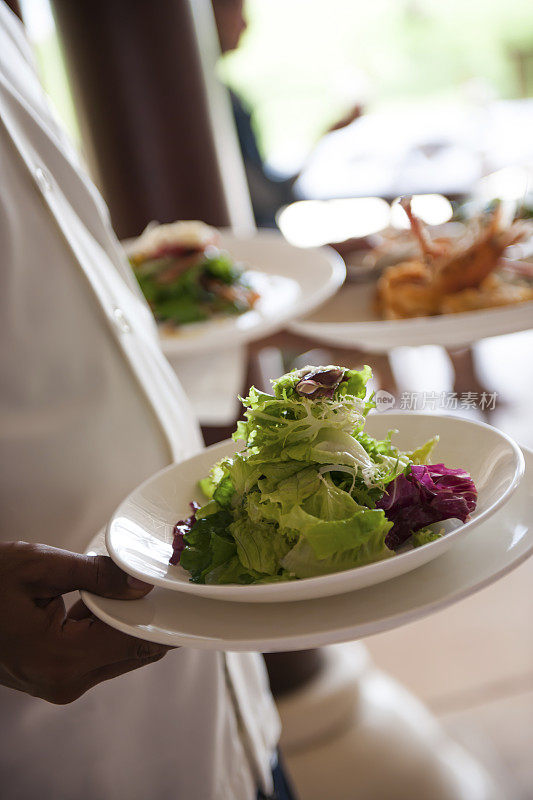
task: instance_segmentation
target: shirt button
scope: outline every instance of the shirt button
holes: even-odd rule
[[[50,192],[52,189],[52,183],[50,178],[47,172],[40,166],[35,169],[35,177],[39,187],[43,192]]]
[[[117,328],[123,333],[127,333],[131,332],[131,326],[121,308],[115,307],[112,313],[114,322]]]

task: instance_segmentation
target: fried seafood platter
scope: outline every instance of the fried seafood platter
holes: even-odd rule
[[[506,227],[502,223],[500,206],[479,219],[458,239],[432,238],[422,221],[412,213],[410,198],[403,198],[401,204],[409,219],[412,234],[417,240],[421,256],[387,268],[378,282],[376,304],[382,318],[391,320],[471,311],[525,302],[533,299],[533,269],[514,270],[510,264],[504,265],[502,258],[505,249],[524,238],[526,229],[518,222]]]

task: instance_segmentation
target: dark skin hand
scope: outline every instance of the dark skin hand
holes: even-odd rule
[[[70,703],[97,684],[161,659],[170,648],[125,635],[97,620],[80,601],[67,612],[62,595],[75,590],[86,590],[105,597],[126,600],[140,599],[152,589],[151,585],[129,578],[106,556],[86,556],[43,545],[17,542],[0,544],[0,684],[58,704]]]

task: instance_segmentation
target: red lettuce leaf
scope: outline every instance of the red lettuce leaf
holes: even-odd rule
[[[319,367],[310,370],[304,374],[296,385],[295,390],[298,395],[313,399],[327,398],[332,399],[338,387],[344,378],[346,370],[340,367]]]
[[[181,554],[185,547],[184,536],[189,533],[196,521],[196,513],[200,507],[199,504],[193,501],[189,504],[192,512],[191,516],[186,519],[178,521],[175,525],[173,531],[173,540],[172,544],[173,552],[169,562],[171,565],[175,565],[179,564],[181,558]]]
[[[476,506],[477,490],[469,473],[460,469],[450,469],[441,464],[433,465],[412,465],[407,475],[402,473],[387,486],[387,490],[375,506],[382,509],[389,520],[393,522],[393,526],[386,536],[385,543],[390,549],[396,549],[407,540],[412,533],[432,523],[454,518],[464,522]]]

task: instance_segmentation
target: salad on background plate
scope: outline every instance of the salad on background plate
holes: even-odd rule
[[[202,584],[261,584],[299,580],[347,570],[390,558],[409,547],[418,547],[442,537],[445,530],[434,525],[449,519],[466,520],[476,507],[477,490],[467,471],[427,462],[438,439],[437,435],[411,451],[400,451],[393,443],[394,430],[380,441],[365,432],[366,415],[375,404],[366,398],[370,367],[352,371],[338,366],[310,367],[290,372],[273,382],[273,395],[251,388],[248,397],[243,399],[245,421],[239,422],[233,439],[244,441],[244,449],[217,462],[200,484],[206,500],[203,506],[191,502],[191,516],[175,524],[171,562],[189,572],[191,582]]]
[[[259,294],[247,280],[244,267],[233,260],[229,253],[219,248],[219,234],[216,229],[198,221],[182,221],[169,224],[149,226],[135,242],[128,246],[128,256],[141,289],[151,308],[157,321],[170,329],[220,316],[232,316],[242,314],[252,309],[259,298]]]

